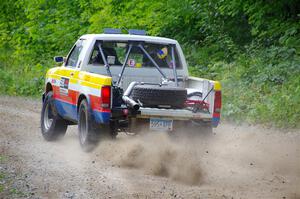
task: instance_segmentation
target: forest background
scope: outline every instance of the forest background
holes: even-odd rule
[[[40,96],[43,90],[44,76],[47,69],[54,66],[53,57],[57,55],[66,55],[74,43],[81,35],[89,33],[102,33],[103,29],[109,27],[127,29],[145,29],[149,35],[174,38],[181,43],[189,65],[189,70],[192,75],[221,81],[223,88],[223,107],[222,114],[223,118],[240,122],[256,123],[279,127],[300,127],[300,4],[298,0],[187,0],[144,1],[134,0],[6,0],[0,2],[0,95]]]

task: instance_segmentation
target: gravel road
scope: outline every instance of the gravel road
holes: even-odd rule
[[[162,133],[152,133],[139,136],[119,135],[115,141],[103,140],[93,152],[87,153],[82,152],[79,145],[76,126],[69,127],[66,136],[58,142],[47,142],[41,137],[39,124],[41,105],[40,101],[27,98],[9,97],[1,96],[0,104],[0,198],[218,198],[222,199],[241,198],[268,198],[277,199],[300,198],[300,130],[293,131],[266,129],[255,126],[236,126],[229,124],[223,124],[214,131],[214,135],[210,137],[192,137],[172,138]]]

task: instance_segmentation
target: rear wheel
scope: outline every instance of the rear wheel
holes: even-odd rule
[[[41,114],[41,132],[45,140],[50,141],[56,140],[64,136],[66,132],[67,128],[67,123],[58,113],[56,108],[54,104],[53,93],[52,91],[51,91],[47,93],[47,94],[44,101]]]
[[[112,139],[116,139],[116,138],[118,134],[117,124],[114,122],[110,122],[109,129],[105,131],[109,132],[108,133],[108,137]]]
[[[100,136],[99,137],[99,132],[96,131],[100,130],[93,125],[93,124],[91,112],[89,111],[87,102],[86,100],[82,100],[82,101],[79,108],[78,117],[79,119],[78,124],[78,128],[79,138],[80,144],[83,150],[87,152],[92,151],[96,146],[99,140]]]

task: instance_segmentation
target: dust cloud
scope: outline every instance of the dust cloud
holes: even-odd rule
[[[116,141],[103,141],[99,146],[98,151],[101,151],[101,155],[107,159],[110,159],[113,163],[118,165],[121,167],[141,169],[147,174],[171,178],[173,180],[190,185],[201,185],[203,174],[201,168],[201,159],[199,147],[195,148],[192,142],[188,143],[187,140],[183,141],[172,137],[165,133],[148,133],[132,137],[128,136],[119,137]]]
[[[78,139],[77,126],[69,126],[67,133],[62,140],[55,142],[45,142],[40,133],[39,125],[41,103],[32,99],[9,97],[0,97],[0,114],[4,119],[0,121],[1,132],[0,137],[0,152],[8,157],[6,166],[1,168],[20,168],[31,182],[36,197],[62,198],[64,194],[73,194],[81,198],[99,198],[99,194],[105,198],[138,198],[137,194],[143,198],[168,198],[177,196],[179,198],[228,198],[277,198],[300,199],[300,129],[291,130],[287,129],[273,129],[259,126],[239,125],[224,123],[219,126],[210,137],[189,137],[184,130],[181,137],[167,135],[160,133],[151,133],[133,136],[129,136],[122,133],[114,140],[101,140],[97,148],[92,153],[85,153],[81,150]]]
[[[244,126],[234,127],[230,125],[223,125],[222,127],[215,130],[211,136],[189,136],[182,131],[182,136],[176,137],[163,133],[149,133],[133,136],[120,135],[115,141],[102,141],[96,150],[101,156],[119,166],[125,168],[133,168],[142,170],[147,174],[167,177],[173,180],[187,185],[208,186],[212,184],[224,187],[230,187],[243,186],[256,187],[259,183],[263,182],[272,186],[277,186],[284,185],[288,182],[293,184],[288,189],[292,193],[296,191],[299,184],[300,174],[300,159],[299,155],[300,147],[298,142],[299,138],[299,132],[288,132],[283,136],[282,132],[277,130],[265,129],[258,127]]]
[[[256,187],[260,188],[259,184],[264,183],[264,188],[273,189],[273,187],[283,187],[281,191],[298,195],[298,186],[300,183],[300,157],[299,132],[281,132],[280,130],[264,129],[260,127],[246,126],[221,125],[223,127],[215,129],[213,134],[209,136],[205,135],[191,135],[181,131],[181,135],[171,135],[160,132],[149,132],[133,136],[120,133],[116,140],[101,140],[97,148],[91,153],[83,153],[77,141],[76,130],[74,128],[75,133],[71,133],[59,142],[48,145],[64,152],[55,156],[73,168],[77,168],[84,173],[93,161],[98,162],[107,162],[106,166],[113,165],[117,167],[141,171],[147,175],[160,176],[165,177],[184,185],[191,185],[200,187],[213,186],[221,187],[227,190],[233,187],[242,187],[248,189]],[[67,165],[59,165],[64,168]]]

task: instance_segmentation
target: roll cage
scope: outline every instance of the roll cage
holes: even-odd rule
[[[129,56],[133,48],[134,47],[135,47],[141,50],[144,54],[152,63],[162,76],[163,77],[163,81],[174,81],[176,86],[178,86],[178,78],[176,68],[176,64],[175,51],[176,45],[174,44],[168,44],[165,46],[169,46],[171,49],[172,68],[173,72],[174,80],[173,79],[169,79],[166,75],[161,69],[154,59],[150,54],[144,47],[145,41],[128,41],[128,49],[125,56],[125,59],[122,65],[121,71],[118,76],[119,76],[117,82],[113,82],[114,86],[119,86],[121,82],[124,72],[125,71]],[[103,46],[103,41],[99,41],[97,45],[99,51],[105,67],[108,75],[112,78],[112,75],[110,69],[110,65],[104,53]],[[115,42],[113,41],[109,41],[110,42]],[[107,41],[105,41],[105,42],[109,42]]]

